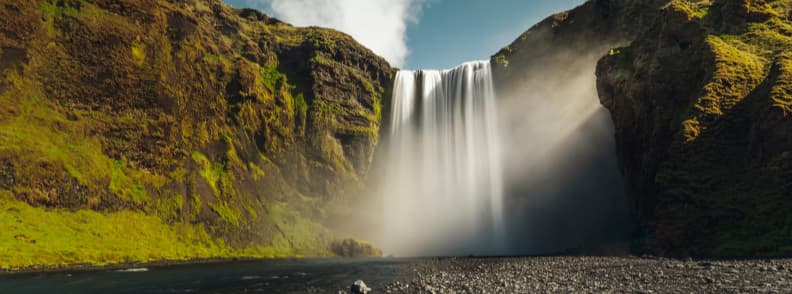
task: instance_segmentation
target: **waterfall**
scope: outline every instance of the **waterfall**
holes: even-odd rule
[[[386,151],[385,178],[381,193],[384,205],[382,237],[379,243],[387,253],[399,256],[425,256],[505,253],[502,174],[494,89],[489,61],[474,61],[446,70],[399,71],[396,76],[393,92],[389,130],[385,143]]]

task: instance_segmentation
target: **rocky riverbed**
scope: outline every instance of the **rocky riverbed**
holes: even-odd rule
[[[719,261],[715,260],[681,260],[645,257],[592,257],[559,256],[555,257],[487,258],[351,258],[265,260],[169,266],[152,266],[124,270],[110,269],[86,271],[80,270],[40,273],[0,274],[0,294],[44,293],[307,293],[351,293],[351,287],[355,281],[362,280],[373,293],[792,293],[792,259]]]
[[[455,258],[424,260],[410,264],[416,276],[413,280],[392,282],[383,289],[373,289],[392,293],[595,293],[616,292],[639,293],[792,293],[792,259],[719,261],[715,260],[682,260],[655,258],[617,257],[530,257],[526,258]]]

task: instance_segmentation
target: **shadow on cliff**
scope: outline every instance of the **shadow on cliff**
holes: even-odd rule
[[[623,254],[628,252],[630,234],[634,226],[629,213],[622,178],[618,168],[613,135],[613,126],[607,111],[599,105],[595,87],[594,67],[600,54],[591,53],[586,55],[565,55],[563,63],[542,65],[528,69],[534,73],[518,80],[516,87],[501,86],[498,93],[504,151],[507,221],[511,243],[510,254],[542,254],[572,250],[600,254]]]

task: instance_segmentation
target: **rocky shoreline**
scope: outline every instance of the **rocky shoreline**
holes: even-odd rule
[[[205,264],[168,263],[144,264],[122,264],[104,267],[50,269],[50,273],[34,272],[0,275],[0,288],[15,293],[49,293],[57,290],[61,293],[161,293],[165,292],[226,293],[260,292],[267,293],[353,293],[352,284],[360,279],[372,293],[658,293],[792,293],[792,258],[725,260],[685,260],[650,257],[537,256],[532,257],[382,258],[333,258],[277,259],[236,261],[224,259],[193,261]],[[75,281],[92,281],[89,283],[75,283]]]
[[[590,257],[560,256],[555,257],[497,258],[452,258],[427,260],[410,264],[416,276],[412,281],[395,281],[385,286],[385,293],[608,293],[613,292],[638,293],[792,293],[792,259],[746,260],[682,260],[648,257]],[[384,290],[374,288],[375,293]]]

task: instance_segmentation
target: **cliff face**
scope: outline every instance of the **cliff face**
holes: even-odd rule
[[[570,65],[570,60],[581,60],[583,67],[596,65],[597,89],[601,103],[609,110],[614,124],[619,167],[626,181],[627,200],[640,228],[634,236],[638,251],[667,255],[727,256],[789,254],[792,244],[789,215],[792,204],[790,200],[790,104],[792,93],[789,69],[792,44],[792,4],[788,1],[639,1],[593,0],[573,10],[552,16],[534,27],[493,57],[493,62],[502,65],[494,71],[498,88],[510,92],[530,92],[533,87],[555,80],[568,80],[579,67]],[[532,85],[519,82],[538,75]]]
[[[625,45],[650,24],[665,1],[613,1],[599,0],[588,2],[572,10],[554,15],[535,25],[492,58],[494,83],[499,105],[503,144],[507,194],[505,207],[509,207],[510,223],[529,235],[515,232],[513,238],[524,254],[532,254],[571,249],[597,253],[625,252],[625,244],[635,226],[629,210],[616,157],[612,123],[607,111],[602,108],[597,97],[595,70],[598,60],[612,48]]]
[[[333,213],[326,210],[330,202],[348,201],[363,185],[376,143],[381,115],[381,101],[392,78],[388,63],[346,35],[329,29],[292,27],[253,10],[234,9],[217,0],[137,1],[73,0],[0,1],[0,208],[0,248],[18,248],[20,253],[0,252],[0,268],[47,264],[100,263],[231,256],[327,255],[332,235],[318,223]]]
[[[561,76],[575,74],[579,69],[575,66],[570,66],[572,62],[587,63],[596,62],[608,49],[629,43],[639,33],[652,23],[659,10],[669,0],[628,1],[624,0],[592,0],[574,9],[551,16],[532,27],[520,36],[511,44],[505,47],[492,57],[496,77],[495,81],[502,92],[509,92],[520,88],[529,89],[524,83],[550,69],[550,75]],[[545,78],[550,81],[555,78]]]
[[[789,214],[792,207],[790,184],[790,135],[789,103],[792,99],[790,66],[792,42],[792,4],[788,1],[727,1],[701,2],[673,1],[664,7],[653,25],[628,46],[616,49],[600,61],[597,69],[598,85],[601,101],[611,112],[616,128],[617,149],[635,209],[648,233],[646,243],[650,251],[675,255],[762,255],[789,254],[792,243]]]

